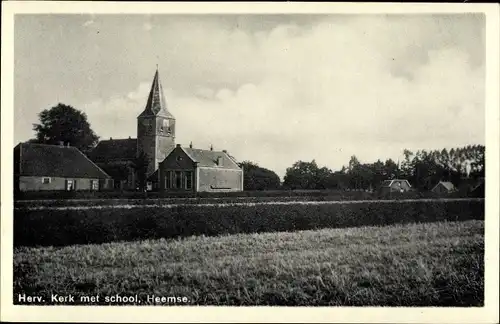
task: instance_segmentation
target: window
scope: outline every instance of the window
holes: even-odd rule
[[[170,123],[171,122],[167,119],[164,119],[162,123],[161,129],[163,133],[163,131],[164,129],[167,134],[171,132]]]
[[[188,189],[192,189],[192,171],[185,171],[185,188]]]
[[[182,156],[177,156],[176,159],[178,161],[182,161]]]
[[[99,185],[98,180],[90,180],[90,184],[91,190],[97,190],[99,189]]]
[[[75,188],[74,180],[66,180],[66,190],[69,191],[74,190]]]
[[[165,187],[166,189],[170,189],[172,185],[172,173],[171,171],[167,171],[167,173],[165,177]]]
[[[51,183],[51,178],[49,177],[44,177],[43,176],[42,181],[43,184],[47,184]]]
[[[175,187],[178,189],[182,188],[182,175],[181,171],[176,171],[175,174]]]

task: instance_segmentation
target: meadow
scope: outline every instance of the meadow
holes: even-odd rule
[[[44,296],[45,303],[50,304],[50,294],[66,295],[71,293],[79,304],[79,296],[100,296],[98,304],[111,305],[104,301],[105,296],[120,296],[138,295],[141,305],[148,305],[147,295],[186,297],[188,305],[264,305],[321,306],[482,306],[484,298],[484,222],[480,220],[464,220],[398,224],[379,226],[226,235],[212,236],[194,236],[172,239],[157,239],[99,244],[76,245],[61,247],[14,247],[14,304],[19,293]],[[309,215],[315,215],[316,210],[310,210]]]

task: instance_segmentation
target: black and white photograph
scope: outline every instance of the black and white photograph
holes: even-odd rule
[[[498,5],[374,4],[371,11],[347,4],[241,3],[204,5],[139,3],[28,3],[2,4],[2,82],[2,274],[2,305],[9,307],[1,319],[89,319],[94,309],[112,312],[124,320],[179,311],[177,320],[221,320],[220,314],[195,315],[198,311],[231,312],[230,321],[245,321],[240,311],[255,313],[267,309],[276,321],[390,321],[392,310],[396,321],[498,322],[498,206],[499,200]],[[371,318],[367,309],[380,309]]]

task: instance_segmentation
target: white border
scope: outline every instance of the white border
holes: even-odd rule
[[[121,322],[156,322],[160,321],[181,322],[335,322],[350,323],[354,322],[379,323],[395,322],[416,323],[436,322],[459,323],[498,323],[498,257],[499,245],[498,238],[499,218],[499,118],[499,6],[495,4],[474,4],[452,3],[435,4],[369,3],[220,3],[187,3],[173,2],[169,3],[97,2],[63,2],[13,1],[2,3],[2,72],[1,103],[2,161],[1,220],[1,321],[58,321],[93,322],[98,321]],[[270,307],[107,307],[82,307],[60,306],[43,307],[12,306],[12,193],[13,103],[13,19],[15,13],[156,13],[206,13],[364,13],[368,14],[385,13],[415,14],[434,13],[461,13],[465,12],[484,13],[486,17],[487,66],[486,71],[486,155],[487,173],[486,180],[486,233],[485,308],[395,308],[347,307],[290,308]]]

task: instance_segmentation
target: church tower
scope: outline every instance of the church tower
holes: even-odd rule
[[[167,105],[159,77],[159,73],[157,68],[154,77],[148,99],[144,110],[137,118],[138,123],[137,130],[137,157],[143,152],[146,156],[148,161],[147,176],[155,172],[158,168],[159,163],[165,159],[165,158],[175,146],[175,118],[167,109]]]

